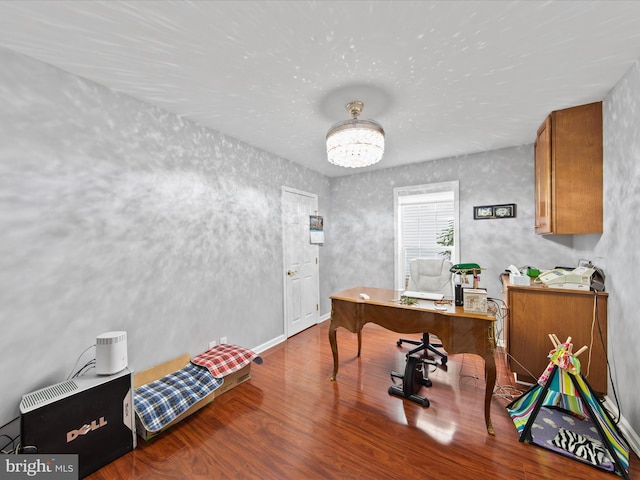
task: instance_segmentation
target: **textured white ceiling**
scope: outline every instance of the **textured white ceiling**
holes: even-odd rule
[[[554,2],[460,1],[316,1],[5,1],[0,1],[0,45],[123,92],[329,176],[355,173],[327,162],[323,138],[332,124],[349,118],[343,105],[355,99],[366,102],[362,117],[377,120],[386,130],[387,149],[383,160],[369,170],[534,142],[536,128],[551,110],[601,100],[640,55],[640,1],[560,1]]]

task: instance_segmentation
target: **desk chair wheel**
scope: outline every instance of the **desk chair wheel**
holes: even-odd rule
[[[431,387],[432,383],[430,379],[424,377],[424,364],[421,358],[415,355],[409,355],[406,362],[404,375],[395,372],[391,372],[391,379],[397,378],[402,379],[402,386],[394,385],[388,388],[388,393],[397,396],[410,400],[425,407],[429,407],[430,403],[427,398],[416,394],[422,386]]]

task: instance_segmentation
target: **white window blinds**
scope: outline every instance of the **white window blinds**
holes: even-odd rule
[[[457,252],[456,237],[456,228],[458,223],[457,208],[457,183],[429,185],[396,190],[396,243],[397,247],[396,272],[396,280],[397,288],[404,289],[404,284],[409,275],[409,263],[416,258],[446,258],[456,263]]]

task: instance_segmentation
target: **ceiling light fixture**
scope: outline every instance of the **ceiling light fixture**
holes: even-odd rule
[[[352,118],[336,124],[331,127],[326,136],[326,142],[328,161],[333,164],[340,166],[352,168],[365,167],[379,162],[383,156],[385,144],[384,130],[380,124],[371,120],[359,120],[358,118],[364,106],[362,101],[354,101],[347,104],[346,108]]]

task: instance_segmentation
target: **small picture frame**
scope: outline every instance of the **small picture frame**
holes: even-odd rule
[[[483,219],[491,219],[514,218],[516,215],[516,204],[510,204],[489,205],[481,206],[474,206],[474,220]]]
[[[492,206],[474,206],[474,219],[486,219],[495,218],[494,215],[494,207]]]
[[[514,218],[516,214],[516,204],[506,204],[502,205],[498,205],[494,206],[494,214],[495,218]]]

